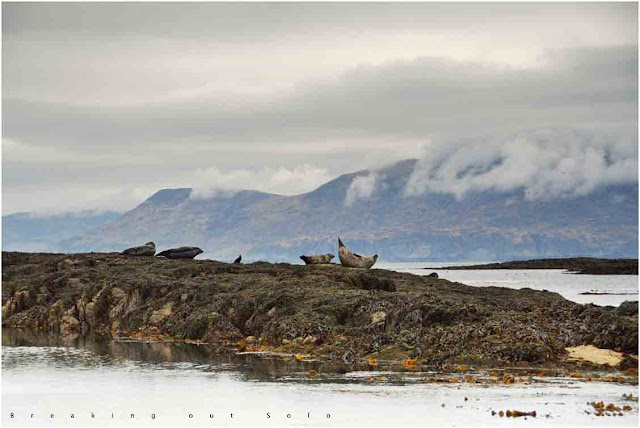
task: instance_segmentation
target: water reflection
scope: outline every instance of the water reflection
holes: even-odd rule
[[[492,387],[484,383],[424,383],[425,377],[443,375],[434,373],[353,372],[343,375],[327,373],[330,368],[324,364],[318,376],[311,378],[307,375],[311,368],[319,368],[319,363],[287,362],[280,358],[266,359],[248,355],[215,355],[214,349],[207,345],[105,341],[91,336],[70,340],[32,331],[3,329],[2,422],[4,426],[57,426],[64,425],[107,426],[212,426],[261,426],[270,425],[363,426],[481,425],[488,426],[501,422],[494,411],[504,409],[537,410],[541,416],[535,421],[535,425],[602,425],[601,419],[589,414],[589,402],[602,400],[623,405],[622,393],[638,396],[637,383],[587,382],[580,379],[544,377],[534,382]],[[607,425],[637,425],[637,403],[631,403],[633,410],[618,418],[607,419]],[[158,419],[151,421],[150,414],[158,415]],[[74,413],[78,419],[68,419]],[[209,414],[216,414],[212,422]]]
[[[36,366],[58,368],[92,369],[128,365],[147,370],[193,370],[215,372],[239,372],[245,381],[258,380],[262,381],[281,380],[297,373],[307,373],[311,370],[320,371],[321,362],[288,361],[278,357],[271,358],[257,357],[255,355],[217,354],[214,346],[191,344],[178,342],[174,343],[145,342],[128,340],[106,340],[102,337],[90,335],[71,339],[51,334],[22,329],[2,328],[3,359],[4,369],[17,370],[23,368]],[[322,372],[327,373],[343,373],[354,368],[337,365],[322,364]],[[5,347],[20,347],[20,352],[11,352]],[[33,352],[28,351],[33,347]]]

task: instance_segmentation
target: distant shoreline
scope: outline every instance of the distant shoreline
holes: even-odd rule
[[[429,267],[423,269],[434,270],[478,270],[501,269],[507,270],[526,269],[564,269],[577,274],[606,275],[638,275],[638,259],[603,259],[583,257],[576,258],[538,259],[522,261],[514,261],[473,265],[438,267]]]

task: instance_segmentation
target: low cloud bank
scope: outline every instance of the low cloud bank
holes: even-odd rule
[[[345,206],[351,206],[356,201],[370,198],[375,190],[378,177],[376,173],[368,173],[370,174],[355,176],[346,192],[345,201]]]
[[[323,184],[332,178],[326,170],[308,164],[304,164],[293,168],[280,167],[276,168],[248,169],[239,169],[228,171],[224,171],[216,167],[201,169],[196,171],[191,199],[205,199],[220,194],[227,194],[246,189],[272,193],[278,193],[285,189],[287,194],[293,195],[310,191]]]
[[[637,182],[638,172],[638,155],[637,142],[634,137],[598,135],[568,130],[540,130],[520,133],[505,138],[487,139],[472,139],[453,143],[448,141],[432,141],[423,146],[421,156],[406,186],[406,195],[417,195],[428,191],[454,194],[461,198],[466,192],[491,190],[506,191],[523,188],[527,199],[532,200],[585,195],[601,186]]]

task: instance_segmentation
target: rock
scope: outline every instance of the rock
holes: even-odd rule
[[[432,273],[426,276],[429,278],[437,278],[439,277],[437,273],[435,272]]]
[[[57,300],[51,307],[49,311],[50,317],[53,319],[61,319],[64,314],[64,310],[63,303],[61,300]]]
[[[382,311],[379,311],[374,313],[371,316],[371,324],[374,325],[383,325],[386,319],[386,312]]]
[[[17,313],[22,311],[31,306],[31,304],[28,291],[24,290],[16,292],[10,300],[9,311],[10,314]]]
[[[111,295],[109,304],[112,306],[109,312],[109,319],[111,320],[115,319],[119,317],[126,312],[128,305],[129,296],[125,291],[117,287],[113,287],[111,290]]]
[[[83,315],[83,321],[87,323],[89,327],[93,327],[94,311],[95,302],[90,302],[85,305],[84,304]]]
[[[140,290],[134,290],[128,294],[128,300],[126,309],[125,314],[133,311],[136,309],[143,303],[141,295]]]
[[[2,307],[2,319],[5,320],[11,315],[9,311],[9,308],[11,299],[9,299]]]
[[[616,307],[616,312],[621,315],[633,317],[638,315],[638,301],[623,301],[617,309]]]
[[[160,309],[154,311],[149,319],[149,324],[153,325],[157,325],[172,313],[172,308],[174,304],[173,302],[168,302]]]
[[[277,316],[277,310],[275,306],[267,312],[267,315],[269,318],[273,318]]]
[[[347,364],[353,364],[355,361],[355,353],[351,350],[347,350],[342,356],[342,360]]]
[[[257,340],[255,336],[247,336],[245,339],[245,343],[248,345],[253,345],[257,343]]]
[[[115,321],[111,324],[111,328],[110,329],[112,333],[113,336],[116,336],[120,323],[117,319],[116,321]]]
[[[382,279],[378,278],[371,274],[367,273],[363,273],[359,274],[350,275],[347,279],[347,283],[352,286],[360,289],[369,290],[379,290],[392,292],[396,291],[396,287],[393,281],[386,279]]]
[[[78,319],[72,316],[65,315],[62,318],[60,326],[60,332],[64,335],[71,335],[79,333],[79,327],[80,323]]]
[[[59,271],[63,271],[74,268],[75,264],[71,259],[65,259],[63,260],[57,264],[57,270]]]
[[[127,293],[123,290],[117,287],[113,287],[112,289],[111,287],[111,294],[113,301],[117,301],[122,299],[126,297]]]
[[[607,364],[613,367],[621,362],[624,354],[607,349],[600,349],[592,345],[583,346],[569,347],[565,348],[569,355],[569,360],[583,360],[598,364]]]
[[[210,344],[222,345],[232,343],[242,338],[243,336],[242,332],[230,322],[230,320],[226,317],[217,313],[209,314],[208,321],[208,325],[205,332],[203,340]]]

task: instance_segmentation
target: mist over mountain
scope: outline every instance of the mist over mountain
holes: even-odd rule
[[[248,190],[236,191],[221,190],[203,197],[189,188],[161,189],[134,209],[111,221],[75,237],[63,240],[58,244],[61,250],[73,252],[90,251],[116,251],[153,240],[159,249],[183,245],[200,246],[205,252],[204,256],[221,260],[232,260],[240,253],[245,260],[297,261],[300,254],[336,252],[338,235],[353,249],[362,254],[379,254],[381,261],[509,260],[526,258],[587,256],[608,257],[638,257],[638,183],[602,185],[587,193],[532,199],[523,187],[507,190],[470,190],[459,195],[434,191],[407,192],[407,185],[414,175],[417,160],[409,159],[378,170],[365,170],[340,176],[311,192],[293,196],[286,196]]]

